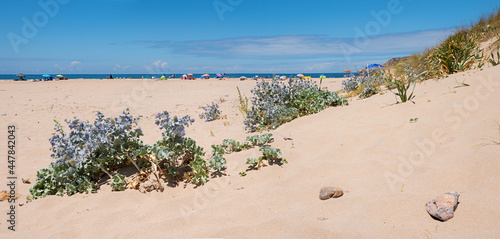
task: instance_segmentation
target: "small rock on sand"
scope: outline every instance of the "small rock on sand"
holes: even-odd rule
[[[443,194],[442,194],[431,200],[426,203],[426,210],[432,217],[436,219],[444,222],[454,217],[454,212],[459,202],[458,202],[460,194],[457,192],[448,192]]]
[[[319,198],[322,200],[326,200],[330,198],[337,198],[342,196],[343,194],[343,190],[339,188],[335,187],[323,187],[322,189],[321,187]]]

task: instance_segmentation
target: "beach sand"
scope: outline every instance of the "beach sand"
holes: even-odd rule
[[[238,173],[247,170],[246,159],[260,155],[256,149],[227,155],[227,176],[212,179],[202,187],[181,183],[176,187],[167,187],[164,192],[141,193],[135,190],[113,193],[107,184],[94,194],[80,194],[68,197],[50,196],[17,207],[16,233],[7,230],[6,215],[9,203],[0,201],[0,233],[2,238],[195,238],[219,237],[230,238],[496,238],[500,232],[500,145],[493,144],[488,138],[500,141],[500,67],[451,75],[446,79],[426,81],[416,86],[414,103],[395,104],[395,96],[389,91],[364,100],[352,99],[349,106],[330,108],[319,113],[297,119],[272,131],[275,139],[271,146],[280,148],[288,162],[282,166],[275,165],[247,172],[247,176],[241,177]],[[210,145],[219,144],[228,137],[242,142],[249,134],[244,131],[243,117],[238,108],[237,85],[245,96],[250,97],[255,81],[225,80],[163,81],[127,80],[76,80],[45,82],[24,82],[0,81],[0,153],[6,159],[7,124],[17,125],[17,191],[23,200],[29,193],[30,184],[22,184],[21,177],[36,182],[36,172],[51,163],[49,139],[54,131],[54,119],[61,122],[74,116],[84,120],[93,120],[98,110],[108,117],[115,117],[128,107],[134,116],[142,116],[139,125],[144,131],[143,142],[151,144],[161,138],[161,132],[154,123],[154,115],[165,110],[179,116],[190,115],[197,120],[187,131],[187,136],[192,138],[210,154]],[[446,222],[435,221],[425,210],[425,202],[447,191],[459,191],[461,195],[455,217]],[[199,107],[217,102],[227,119],[205,122],[197,116],[204,111]],[[344,189],[343,197],[323,201],[318,198],[322,186],[334,186]],[[0,160],[0,190],[7,189],[7,160]],[[329,90],[341,90],[341,79],[327,79],[322,82]],[[469,87],[459,87],[455,81],[468,83]],[[419,118],[415,123],[410,123],[411,118]]]

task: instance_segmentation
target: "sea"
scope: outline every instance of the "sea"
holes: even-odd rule
[[[295,76],[298,74],[302,74],[306,76],[310,76],[313,78],[318,78],[322,75],[324,75],[328,78],[340,78],[344,77],[347,73],[225,73],[226,77],[233,78],[239,78],[243,76],[249,78],[255,77],[255,76],[267,78],[272,78],[274,74],[274,76],[287,76],[287,78],[291,76]],[[110,77],[110,74],[62,74],[69,79],[105,79]],[[113,78],[123,78],[142,79],[140,78],[150,79],[154,77],[159,79],[163,74],[112,74]],[[17,74],[0,74],[0,80],[9,80],[18,79]],[[30,80],[33,79],[43,79],[42,74],[24,74],[26,79]],[[201,78],[202,74],[193,74],[193,77],[197,78]],[[214,74],[209,74],[211,78],[215,78],[218,73],[212,73]],[[184,74],[175,74],[175,78],[179,78]],[[165,74],[167,76],[173,76],[173,72],[169,74]],[[57,74],[49,74],[55,78]]]

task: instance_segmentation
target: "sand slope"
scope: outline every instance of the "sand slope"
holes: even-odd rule
[[[161,238],[222,237],[231,238],[495,238],[500,232],[500,203],[500,145],[494,145],[485,138],[500,139],[497,123],[500,123],[500,67],[473,72],[459,73],[438,81],[431,80],[417,85],[414,103],[397,104],[393,93],[374,96],[364,101],[353,99],[348,107],[331,108],[317,114],[301,118],[272,131],[275,136],[274,147],[281,148],[289,163],[282,166],[275,165],[256,171],[249,171],[244,178],[237,174],[246,170],[246,158],[258,156],[259,151],[253,150],[227,155],[229,176],[214,179],[200,188],[188,183],[168,188],[162,193],[141,194],[137,191],[113,192],[106,185],[96,194],[59,197],[52,196],[26,204],[18,210],[18,231],[14,233],[6,231],[5,219],[0,222],[1,234],[11,238]],[[53,131],[53,119],[61,120],[74,116],[91,120],[99,109],[107,116],[114,116],[127,106],[134,115],[143,115],[140,124],[145,133],[144,142],[153,143],[161,134],[154,124],[154,113],[166,110],[177,115],[188,114],[195,118],[203,111],[198,106],[218,101],[228,119],[207,123],[197,119],[187,133],[209,152],[211,144],[218,144],[225,138],[242,140],[248,135],[244,131],[243,118],[238,108],[237,85],[247,97],[256,82],[233,80],[182,81],[174,80],[163,82],[147,80],[72,80],[65,82],[0,82],[0,130],[0,145],[4,150],[6,125],[14,122],[18,127],[18,177],[36,179],[36,171],[47,166],[51,162],[48,139]],[[425,202],[446,191],[461,192],[460,202],[454,218],[444,223],[432,219],[425,210]],[[342,187],[346,193],[342,198],[321,201],[317,198],[322,185]],[[331,90],[340,89],[341,80],[329,80],[322,83]],[[20,185],[19,193],[26,197],[30,185]],[[0,214],[6,215],[7,203],[0,202]],[[6,163],[3,159],[0,163],[1,176],[6,172]],[[468,83],[470,87],[457,87],[455,80]],[[0,183],[6,186],[6,179],[2,176]],[[418,118],[417,123],[410,123],[410,118]]]

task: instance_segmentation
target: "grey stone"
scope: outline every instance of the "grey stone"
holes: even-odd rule
[[[438,196],[431,200],[426,203],[426,210],[432,217],[436,219],[444,222],[452,218],[459,202],[459,198],[460,194],[457,192],[448,192]]]

